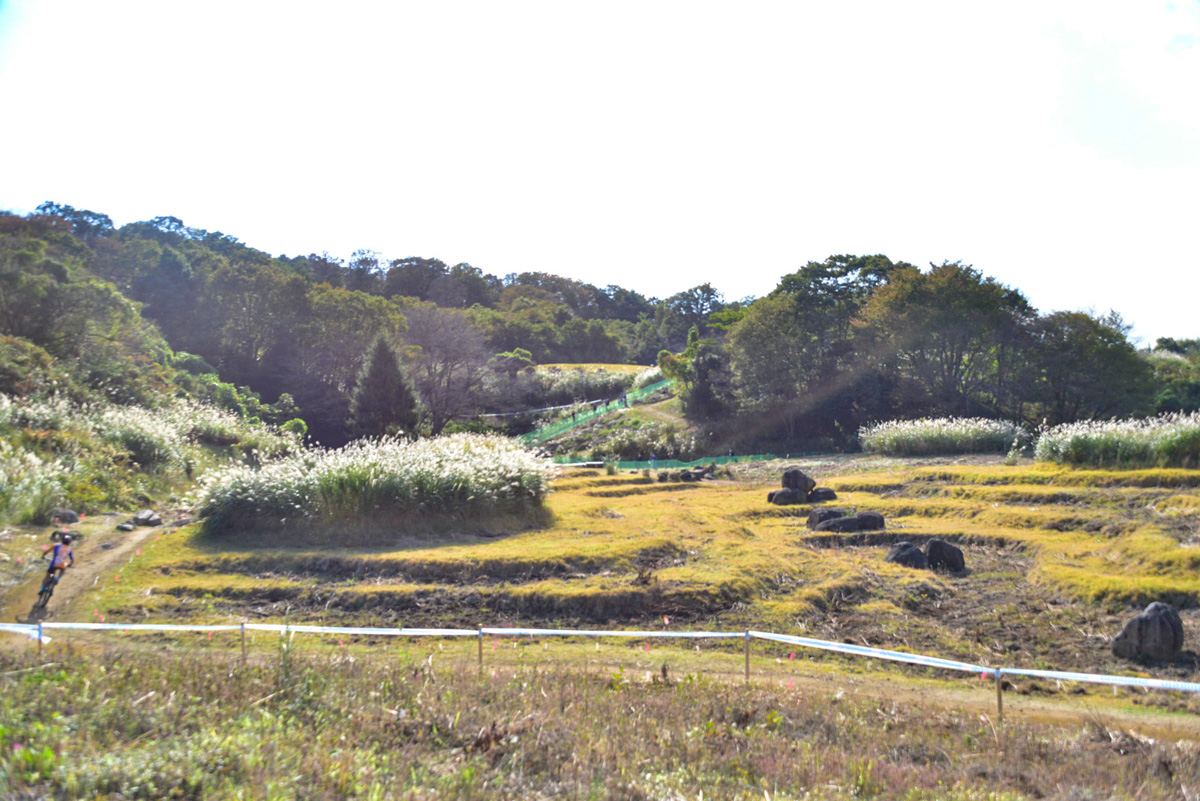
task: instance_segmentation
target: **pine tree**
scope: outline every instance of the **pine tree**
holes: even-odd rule
[[[412,385],[402,368],[396,351],[385,335],[379,335],[369,347],[362,366],[357,374],[350,407],[350,427],[357,436],[375,436],[391,433],[414,433],[421,419],[416,395]]]

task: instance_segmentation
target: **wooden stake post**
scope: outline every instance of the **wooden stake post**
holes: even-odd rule
[[[998,723],[1003,724],[1003,699],[1002,694],[1003,688],[1002,669],[997,668],[995,672],[995,680]]]
[[[745,682],[748,686],[750,679],[750,633],[747,629],[745,633]]]
[[[478,628],[478,668],[481,673],[483,669],[483,633],[482,628]]]
[[[241,646],[241,660],[242,666],[244,669],[246,662],[246,625],[243,621],[240,628]]]

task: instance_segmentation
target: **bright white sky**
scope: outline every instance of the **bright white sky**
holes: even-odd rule
[[[1148,345],[1158,336],[1199,337],[1200,233],[1200,0],[1133,2],[725,2],[494,2],[42,2],[0,0],[0,208],[24,213],[46,199],[109,214],[118,225],[167,214],[279,255],[376,249],[388,258],[416,255],[470,263],[494,275],[536,269],[661,297],[709,281],[731,299],[768,293],[782,275],[835,253],[880,254],[921,265],[959,259],[1026,293],[1040,310],[1117,309]]]

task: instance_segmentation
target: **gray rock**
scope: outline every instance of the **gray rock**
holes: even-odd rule
[[[812,503],[816,503],[837,500],[836,494],[832,489],[826,488],[817,488],[810,491],[807,496],[807,502]]]
[[[857,516],[844,516],[824,520],[815,526],[813,530],[820,532],[827,532],[850,533],[860,531],[860,524]]]
[[[861,512],[856,516],[858,523],[858,530],[867,531],[882,530],[886,527],[884,518],[880,513],[868,511],[866,512]]]
[[[163,523],[161,516],[149,509],[145,509],[140,511],[132,518],[130,522],[137,526],[161,526]]]
[[[916,569],[928,569],[929,565],[925,554],[914,544],[910,542],[900,542],[893,546],[885,557],[885,561]]]
[[[51,519],[63,524],[72,524],[80,522],[80,517],[74,510],[63,508],[53,509]]]
[[[804,503],[806,499],[806,495],[798,490],[789,488],[784,488],[770,491],[768,498],[768,502],[778,505],[791,505]]]
[[[793,467],[785,470],[782,479],[782,484],[783,488],[800,490],[805,495],[816,487],[816,482],[805,474],[798,468]]]
[[[835,507],[822,507],[820,508],[814,508],[810,513],[807,520],[807,524],[810,529],[815,529],[821,524],[828,520],[845,517],[846,513],[843,509]]]
[[[132,523],[121,523],[116,526],[116,529],[120,531],[127,532],[133,531],[135,527]]]
[[[925,553],[930,569],[937,570],[943,569],[953,572],[961,572],[965,570],[965,561],[963,551],[957,547],[937,538],[928,541]]]
[[[1128,621],[1111,643],[1112,653],[1119,658],[1132,659],[1140,655],[1156,660],[1171,660],[1178,656],[1183,647],[1183,626],[1177,610],[1169,604],[1154,602],[1139,614]]]

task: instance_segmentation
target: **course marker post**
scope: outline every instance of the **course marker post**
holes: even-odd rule
[[[750,679],[750,632],[748,629],[745,633],[745,643],[744,647],[745,659],[745,683],[748,687]]]
[[[478,669],[480,673],[482,673],[483,667],[483,630],[481,626],[477,631],[478,649]]]
[[[997,718],[999,723],[1003,724],[1003,701],[1002,692],[1003,690],[1002,669],[998,668],[995,671],[995,678],[997,709]]]
[[[42,624],[39,620],[37,634],[38,654],[39,662],[42,658],[43,644],[43,629]]]
[[[241,650],[241,658],[242,666],[244,669],[246,662],[246,638],[245,640],[246,625],[243,621],[240,626]]]

